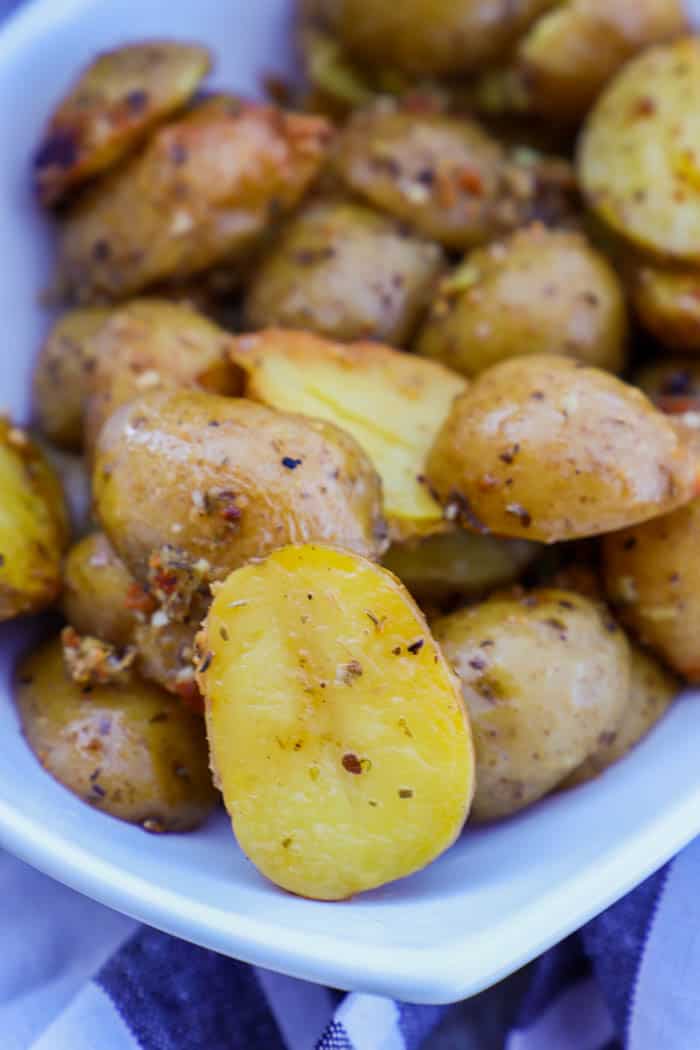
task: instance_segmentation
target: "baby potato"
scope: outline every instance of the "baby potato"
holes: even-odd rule
[[[38,447],[23,429],[12,425],[8,419],[0,417],[0,578],[0,622],[22,614],[39,611],[52,603],[58,595],[61,587],[61,557],[68,540],[68,519],[60,482]]]
[[[615,731],[601,734],[597,747],[585,760],[562,784],[562,788],[570,788],[592,780],[630,752],[651,730],[664,715],[679,691],[679,684],[677,679],[639,646],[630,645],[630,658],[629,694],[622,718]]]
[[[631,283],[630,289],[631,299],[642,325],[651,332],[664,347],[677,351],[700,352],[700,268],[680,271],[643,265],[638,268]]]
[[[94,175],[116,164],[144,138],[152,128],[184,105],[210,68],[210,55],[204,47],[173,41],[150,41],[145,43],[128,45],[100,54],[83,72],[53,114],[45,131],[34,161],[35,184],[43,204],[54,204],[70,189]]]
[[[397,579],[384,570],[349,552],[317,545],[288,546],[232,573],[217,591],[198,643],[201,651],[198,680],[204,694],[211,758],[239,844],[251,861],[272,881],[296,894],[322,900],[342,899],[413,873],[432,861],[457,838],[468,812],[474,786],[471,736],[457,684],[417,607]]]
[[[386,547],[386,530],[381,514],[381,484],[367,457],[349,434],[325,422],[281,413],[247,400],[221,397],[198,390],[149,394],[118,409],[102,428],[95,457],[94,494],[96,513],[117,552],[140,583],[148,583],[151,556],[172,544],[179,550],[183,563],[201,564],[206,582],[220,580],[246,561],[292,541],[320,539],[378,558]]]
[[[436,640],[461,679],[462,693],[471,720],[476,758],[476,789],[471,815],[476,822],[503,818],[540,799],[572,772],[598,745],[600,734],[617,724],[623,715],[629,689],[629,653],[625,636],[600,605],[572,592],[541,588],[522,597],[497,596],[432,622]]]
[[[443,511],[426,486],[423,474],[426,455],[456,396],[465,389],[465,380],[440,365],[373,343],[338,344],[308,333],[274,329],[236,339],[232,353],[233,361],[247,372],[246,396],[281,410],[297,412],[336,424],[351,434],[369,457],[382,480],[384,507],[394,539],[432,531],[442,526]]]
[[[143,677],[158,684],[181,699],[190,709],[201,714],[203,710],[203,702],[195,678],[194,662],[195,638],[202,618],[190,617],[187,622],[168,621],[163,623],[159,611],[136,626],[133,639],[137,654],[137,664],[139,672]]]
[[[65,560],[63,571],[62,609],[68,622],[79,634],[93,636],[122,648],[132,643],[135,628],[144,618],[145,613],[153,611],[155,604],[148,594],[138,585],[116,553],[105,534],[101,532],[92,532],[83,538],[70,549]]]
[[[331,129],[323,118],[285,112],[271,105],[215,99],[182,118],[159,129],[149,141],[143,152],[90,188],[67,213],[59,237],[59,284],[68,296],[81,302],[123,298],[159,281],[182,280],[224,261],[234,268],[279,217],[294,207],[320,168]]]
[[[609,374],[562,356],[541,354],[511,358],[485,371],[458,397],[428,457],[426,473],[432,489],[447,506],[446,514],[471,528],[550,543],[604,533],[663,514],[689,501],[695,493],[697,468],[693,456],[665,416],[656,410],[641,392]]]
[[[185,304],[146,298],[127,303],[113,310],[109,319],[99,330],[91,342],[93,366],[89,380],[85,416],[85,447],[91,454],[103,424],[117,408],[144,393],[159,390],[194,388],[221,394],[236,394],[239,388],[239,380],[229,360],[231,337],[222,329]]]
[[[700,500],[696,499],[686,506],[664,516],[604,537],[602,547],[606,593],[618,616],[643,642],[653,650],[674,670],[692,682],[700,682],[700,559],[698,555],[698,536],[700,532]]]
[[[21,663],[17,677],[16,698],[24,735],[42,766],[57,780],[84,801],[106,813],[154,832],[190,830],[202,824],[218,801],[208,768],[208,752],[201,719],[153,685],[134,679],[123,685],[103,685],[82,689],[67,675],[59,638],[44,644]]]
[[[507,358],[529,353],[561,353],[612,371],[620,371],[624,365],[627,324],[625,302],[619,281],[612,267],[579,233],[547,229],[536,223],[467,256],[464,262],[442,281],[429,316],[417,340],[416,350],[426,356],[434,358],[470,377]]]
[[[681,415],[689,411],[700,412],[700,362],[688,357],[664,358],[656,362],[644,366],[635,372],[632,381],[663,411],[673,415]]]
[[[85,307],[70,310],[61,316],[52,328],[39,353],[33,376],[33,394],[36,413],[41,430],[51,441],[68,450],[80,451],[83,440],[83,417],[90,374],[94,366],[92,338],[112,313],[109,308]]]
[[[401,4],[390,4],[383,0],[339,0],[336,19],[340,41],[359,63],[378,69],[394,68],[415,76],[438,76],[469,73],[481,68],[506,54],[512,45],[538,15],[552,5],[553,0],[511,0],[494,4],[493,0],[402,0]]]
[[[410,235],[399,222],[367,207],[345,201],[313,202],[293,219],[258,271],[248,291],[244,306],[247,325],[253,329],[274,326],[303,329],[342,340],[375,339],[404,346],[410,339],[430,297],[444,258],[439,246]]]
[[[490,590],[516,582],[524,570],[541,553],[539,545],[523,540],[509,540],[487,535],[479,535],[453,526],[447,531],[391,545],[381,562],[399,578],[418,601],[429,603],[442,603],[456,596],[470,597],[481,596]]]
[[[649,49],[626,65],[605,91],[587,118],[579,147],[578,168],[582,189],[594,214],[634,246],[659,257],[694,263],[700,262],[700,157],[696,148],[700,131],[700,38],[688,37],[674,43]]]

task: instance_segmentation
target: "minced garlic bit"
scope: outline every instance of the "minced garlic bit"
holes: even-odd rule
[[[83,687],[89,687],[126,682],[130,679],[133,665],[136,658],[136,649],[132,646],[119,648],[88,635],[81,636],[72,627],[66,626],[61,633],[65,665],[74,682]]]

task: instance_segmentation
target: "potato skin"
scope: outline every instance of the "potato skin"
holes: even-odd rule
[[[124,298],[158,281],[183,280],[225,260],[231,267],[240,262],[273,221],[295,205],[319,169],[329,137],[329,126],[323,118],[287,113],[273,106],[225,100],[215,100],[157,131],[142,152],[91,188],[66,215],[59,242],[59,282],[68,296],[83,302]]]
[[[28,743],[47,772],[84,801],[117,818],[140,825],[150,831],[188,831],[202,824],[218,802],[208,767],[208,754],[201,721],[161,690],[137,679],[124,685],[96,686],[85,692],[70,679],[65,669],[59,638],[44,644],[21,663],[17,676],[16,697],[23,730]]]
[[[80,451],[83,440],[83,418],[90,373],[94,365],[92,338],[110,315],[110,309],[101,307],[85,307],[70,310],[61,316],[53,326],[40,351],[33,374],[33,399],[39,425],[42,431],[52,442],[69,451]]]
[[[386,546],[379,480],[363,452],[350,436],[329,424],[276,412],[247,400],[227,398],[196,391],[148,394],[116,411],[103,428],[97,446],[94,476],[94,496],[97,515],[119,555],[140,583],[147,582],[149,555],[172,543],[194,562],[203,557],[209,564],[208,580],[220,580],[241,564],[291,540],[314,538],[329,540],[376,558]]]
[[[232,341],[226,332],[187,305],[154,298],[142,298],[116,308],[91,341],[94,364],[90,375],[85,413],[85,444],[88,454],[92,453],[103,424],[117,408],[144,393],[160,390],[193,388],[231,396],[240,390],[240,380],[228,359]]]
[[[68,519],[63,495],[58,478],[37,446],[23,429],[13,425],[6,418],[0,417],[0,556],[0,622],[19,615],[38,611],[50,605],[59,594],[61,585],[61,555],[68,541]]]
[[[596,216],[632,245],[660,259],[700,263],[700,172],[696,152],[700,123],[700,39],[690,36],[674,43],[650,49],[631,61],[608,86],[588,117],[578,148],[578,175],[586,199]]]
[[[308,204],[291,222],[263,262],[247,292],[244,309],[247,326],[254,329],[272,326],[303,329],[341,340],[374,339],[397,345],[407,345],[429,300],[444,258],[439,246],[412,236],[394,220],[367,207],[342,200]]]
[[[550,542],[596,535],[663,514],[693,498],[696,484],[695,460],[668,421],[641,392],[609,374],[560,356],[543,354],[518,357],[503,362],[482,373],[455,402],[427,460],[427,477],[436,494],[468,525],[504,535]]]
[[[631,300],[641,323],[664,347],[677,351],[695,353],[700,352],[700,270],[673,270],[642,265],[638,268],[630,286]]]
[[[434,635],[459,676],[474,735],[477,785],[471,815],[476,822],[504,818],[543,797],[577,767],[597,745],[600,735],[621,718],[629,691],[629,653],[625,636],[601,606],[573,592],[541,589],[521,597],[497,596],[432,622]]]
[[[62,610],[69,624],[81,635],[91,635],[120,647],[131,644],[136,626],[145,617],[140,609],[149,607],[148,596],[140,589],[103,532],[92,532],[71,547],[64,562],[63,577]]]
[[[617,373],[624,365],[627,330],[626,306],[618,278],[606,259],[595,251],[580,233],[547,229],[536,223],[469,255],[458,269],[442,281],[428,318],[416,341],[417,352],[436,359],[470,377],[507,358],[530,353],[560,353]]]
[[[52,115],[37,152],[34,163],[35,185],[43,204],[54,204],[67,192],[90,177],[114,165],[136,146],[154,126],[184,105],[211,66],[207,49],[197,45],[155,40],[140,44],[131,44],[100,54],[82,73]]]
[[[604,537],[602,544],[605,586],[608,598],[620,619],[671,668],[692,682],[700,681],[700,560],[698,556],[698,536],[700,532],[700,500],[696,499],[684,507],[664,516]]]
[[[642,648],[633,644],[630,648],[630,667],[629,694],[622,718],[615,731],[603,734],[597,747],[586,759],[562,784],[562,788],[574,787],[592,780],[625,756],[647,735],[664,715],[679,691],[679,681]]]

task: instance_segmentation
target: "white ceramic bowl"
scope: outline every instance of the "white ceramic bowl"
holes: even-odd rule
[[[70,795],[43,772],[21,738],[9,690],[10,667],[18,650],[29,645],[34,628],[25,622],[4,627],[0,633],[0,843],[33,865],[98,900],[160,928],[241,959],[307,979],[422,1002],[448,1002],[476,992],[522,964],[587,920],[651,872],[700,831],[700,695],[684,697],[657,731],[627,759],[592,785],[545,802],[518,818],[488,830],[467,833],[444,857],[420,874],[347,903],[325,904],[293,898],[266,882],[238,850],[223,814],[198,834],[155,837],[96,812]],[[287,72],[292,64],[288,32],[290,4],[284,0],[167,0],[34,0],[0,31],[0,404],[26,419],[30,367],[47,320],[37,301],[49,270],[51,247],[47,224],[36,212],[29,188],[29,160],[44,119],[75,73],[97,50],[132,39],[162,35],[202,40],[217,54],[217,82],[255,94],[260,73]]]

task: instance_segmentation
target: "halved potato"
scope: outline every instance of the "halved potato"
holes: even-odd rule
[[[441,365],[374,343],[339,344],[308,333],[271,329],[257,334],[242,336],[235,341],[231,357],[247,374],[246,396],[277,408],[327,420],[348,431],[369,456],[382,479],[385,511],[396,538],[433,530],[441,526],[442,510],[427,488],[423,474],[426,455],[456,396],[466,388],[466,381]]]
[[[695,353],[700,352],[700,268],[675,270],[644,265],[637,268],[630,283],[631,299],[641,322],[663,346],[674,350]]]
[[[172,41],[154,41],[126,45],[99,55],[83,72],[51,117],[34,160],[36,186],[43,203],[53,204],[67,191],[91,176],[115,164],[141,141],[154,126],[181,107],[194,92],[198,84],[210,68],[210,53],[202,46]]]
[[[199,682],[205,697],[211,757],[241,849],[268,878],[297,895],[326,900],[342,899],[407,875],[427,865],[454,841],[466,818],[474,786],[471,737],[457,683],[414,602],[393,574],[357,556],[329,547],[306,545],[283,548],[231,574],[217,592],[200,637]]]

